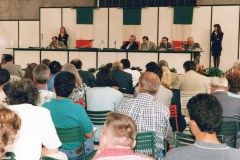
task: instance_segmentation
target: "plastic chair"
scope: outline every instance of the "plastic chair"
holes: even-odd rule
[[[15,154],[12,152],[6,152],[5,155],[5,157],[0,160],[16,160]]]
[[[217,135],[224,135],[226,137],[230,136],[234,136],[234,140],[233,147],[236,148],[237,146],[237,137],[239,125],[238,122],[234,121],[225,121],[221,122],[221,123],[217,131]]]
[[[177,132],[179,132],[178,123],[178,121],[177,116],[178,118],[177,111],[177,106],[176,105],[172,105],[169,107],[170,113],[170,118],[175,118],[176,128]]]
[[[83,156],[84,160],[88,160],[92,159],[97,151],[97,150],[92,151],[92,153],[87,157],[85,152],[84,139],[85,135],[84,137],[83,127],[81,126],[73,128],[63,128],[65,129],[61,128],[57,128],[56,126],[57,133],[61,142],[64,143],[70,143],[77,142],[81,141],[82,143],[83,152]]]
[[[94,125],[103,125],[105,122],[107,118],[107,113],[112,111],[90,111],[88,110],[86,111],[89,117]]]
[[[75,104],[81,104],[85,110],[85,101],[83,100],[77,100],[79,101],[74,101]]]
[[[151,149],[152,151],[153,158],[155,159],[155,148],[156,150],[155,141],[155,133],[153,132],[148,132],[144,133],[138,133],[136,139],[136,145],[134,149],[133,149],[134,151],[138,150],[142,150]]]

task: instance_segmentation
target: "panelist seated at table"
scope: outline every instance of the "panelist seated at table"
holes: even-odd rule
[[[162,38],[157,47],[157,50],[169,50],[173,49],[172,44],[171,42],[168,42],[168,38],[166,37],[162,37]]]
[[[63,44],[65,43],[61,41],[58,41],[58,38],[55,36],[52,37],[52,42],[48,45],[50,46],[47,46],[48,49],[52,48],[57,49],[61,49],[61,48],[65,49],[67,47]]]
[[[141,39],[143,40],[143,44],[142,42],[141,45],[140,50],[156,50],[156,48],[157,48],[155,43],[151,41],[148,40],[150,39],[146,36],[145,36]]]
[[[138,44],[135,42],[136,38],[134,35],[131,35],[128,42],[126,42],[123,46],[122,44],[121,49],[134,50],[138,50]]]

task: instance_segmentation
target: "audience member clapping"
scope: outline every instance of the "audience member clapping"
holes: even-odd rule
[[[52,61],[49,65],[50,73],[51,77],[50,77],[49,81],[47,81],[48,90],[51,91],[53,91],[54,79],[56,75],[60,72],[61,68],[62,68],[60,63],[56,61]]]
[[[5,69],[0,69],[0,104],[5,105],[7,105],[8,104],[6,95],[4,91],[3,90],[4,86],[7,85],[10,79],[10,75],[8,71]]]
[[[226,75],[226,79],[228,80],[229,88],[227,94],[232,97],[239,98],[240,98],[240,73],[230,73]]]
[[[35,63],[30,63],[32,64],[27,64],[27,68],[25,69],[25,73],[24,74],[23,79],[31,79],[33,82],[33,69],[38,65]]]

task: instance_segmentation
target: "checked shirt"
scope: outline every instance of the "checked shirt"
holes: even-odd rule
[[[136,98],[127,99],[123,99],[120,103],[117,109],[117,111],[118,111],[130,117],[136,122],[137,128],[138,133],[144,132],[148,132],[152,131],[155,132],[156,146],[156,151],[163,150],[164,148],[164,140],[167,136],[167,134],[169,123],[169,117],[170,115],[169,108],[162,104],[157,101],[156,101],[155,97],[147,93],[139,93]],[[153,154],[151,150],[140,150],[136,152],[140,154],[148,155]]]

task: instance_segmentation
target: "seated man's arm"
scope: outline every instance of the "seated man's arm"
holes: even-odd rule
[[[86,138],[90,138],[94,136],[93,135],[94,131],[92,131],[92,132],[88,134],[84,134]]]
[[[154,42],[153,45],[152,50],[156,50],[157,48],[156,44]]]
[[[82,122],[82,123],[84,134],[86,138],[90,138],[93,137],[94,129],[93,131],[93,126],[91,120],[87,114],[84,108],[82,107],[79,109],[81,110],[81,114],[79,114],[79,118]]]
[[[47,147],[43,147],[41,153],[41,158],[44,156],[51,154],[58,153],[58,148],[52,149],[51,150],[46,148]]]
[[[167,43],[169,44],[168,47],[169,48],[173,48],[172,43],[171,42]]]

